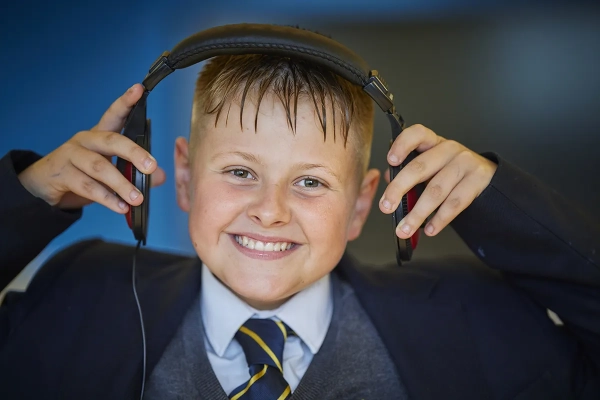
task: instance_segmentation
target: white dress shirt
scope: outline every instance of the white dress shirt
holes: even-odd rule
[[[205,332],[205,344],[209,361],[224,391],[228,394],[250,378],[248,366],[243,349],[234,337],[239,328],[250,318],[270,318],[282,320],[298,335],[289,337],[284,345],[283,363],[283,374],[293,393],[313,358],[322,345],[331,321],[333,307],[329,274],[295,295],[276,310],[262,311],[254,309],[238,297],[212,274],[204,264],[202,270],[201,305],[202,316]]]

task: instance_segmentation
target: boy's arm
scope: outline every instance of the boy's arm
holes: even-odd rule
[[[430,214],[435,213],[425,227],[425,234],[433,236],[450,223],[479,257],[489,266],[503,272],[505,277],[523,290],[538,304],[555,312],[565,324],[565,332],[576,338],[582,358],[595,364],[595,369],[600,372],[600,271],[598,251],[600,247],[600,229],[574,205],[532,177],[492,154],[483,156],[454,141],[445,139],[426,127],[413,125],[402,132],[394,142],[388,154],[388,163],[397,165],[416,149],[420,154],[406,165],[388,185],[379,204],[381,211],[389,214],[395,209],[403,194],[420,182],[428,182],[424,191],[414,206],[399,224],[395,234],[404,239],[409,238]]]
[[[474,202],[452,222],[452,226],[475,254],[489,266],[500,271],[517,286],[524,290],[539,304],[555,312],[584,347],[586,353],[600,365],[600,227],[591,216],[586,216],[579,207],[546,186],[535,178],[493,154],[486,154],[486,157],[498,163],[498,168],[489,185]]]
[[[0,184],[2,188],[0,203],[0,282],[2,288],[57,235],[79,218],[82,207],[93,202],[97,202],[120,214],[126,213],[130,206],[139,206],[143,200],[143,196],[129,180],[123,176],[111,162],[111,157],[116,156],[129,161],[139,170],[146,174],[153,174],[152,186],[160,185],[165,180],[164,171],[158,167],[155,160],[148,152],[128,138],[119,134],[131,110],[143,94],[143,86],[136,84],[114,102],[104,114],[97,125],[88,131],[81,131],[43,158],[28,152],[11,152],[0,161]]]
[[[11,151],[0,159],[0,222],[0,277],[0,289],[6,287],[15,276],[34,258],[42,251],[51,240],[63,232],[74,222],[79,219],[82,213],[81,208],[70,211],[64,211],[50,205],[41,199],[34,196],[24,188],[18,178],[18,174],[42,157],[32,152],[24,151]]]

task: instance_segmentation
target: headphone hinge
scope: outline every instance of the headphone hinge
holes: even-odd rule
[[[147,91],[151,91],[159,82],[175,70],[168,65],[168,57],[170,53],[169,51],[164,51],[155,61],[150,68],[148,73],[144,79],[143,84]]]
[[[388,91],[385,81],[380,76],[377,70],[371,70],[369,76],[368,82],[363,88],[370,96],[379,106],[384,112],[389,113],[394,113],[393,94]]]

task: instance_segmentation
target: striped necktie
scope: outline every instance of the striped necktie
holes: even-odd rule
[[[249,319],[236,333],[235,337],[242,347],[248,363],[250,379],[235,389],[229,396],[231,400],[283,400],[291,397],[291,389],[283,376],[283,353],[284,345],[288,335],[289,329],[283,322],[269,319]]]

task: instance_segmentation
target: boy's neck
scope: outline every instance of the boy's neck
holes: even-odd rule
[[[234,292],[234,294],[242,300],[253,308],[260,311],[269,311],[277,309],[291,298],[291,296],[287,298],[274,302],[264,302],[252,300],[243,297]]]

